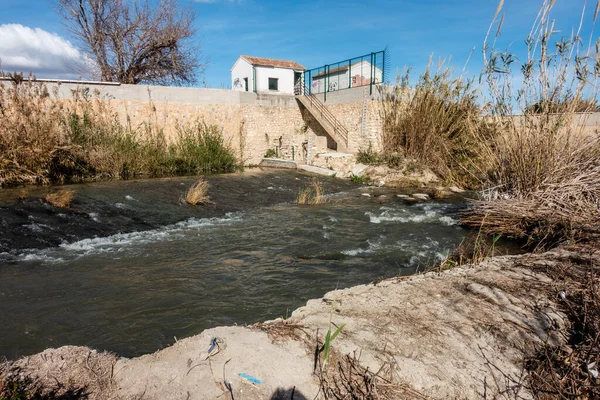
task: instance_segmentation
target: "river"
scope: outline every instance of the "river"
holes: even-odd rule
[[[465,231],[457,225],[455,212],[462,206],[460,202],[429,202],[409,204],[394,196],[401,191],[382,188],[368,188],[335,178],[321,178],[328,197],[327,204],[316,206],[298,206],[293,201],[299,188],[313,178],[300,172],[270,170],[208,177],[212,186],[210,195],[215,205],[192,207],[183,204],[180,199],[195,178],[182,178],[69,185],[76,193],[70,210],[53,209],[38,198],[52,188],[11,189],[1,191],[0,199],[0,355],[9,359],[64,345],[84,345],[130,357],[152,352],[208,328],[222,325],[247,324],[284,316],[310,299],[320,297],[328,291],[400,275],[412,274],[438,261],[464,239]]]

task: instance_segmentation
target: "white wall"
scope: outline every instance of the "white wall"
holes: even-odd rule
[[[275,68],[256,66],[257,92],[267,92],[271,94],[283,94],[294,95],[294,70],[291,69]],[[270,91],[268,83],[269,78],[278,78],[278,91]]]
[[[253,73],[252,65],[245,60],[239,57],[231,72],[232,82],[231,89],[239,91],[245,91],[245,87],[244,78],[248,78],[248,91],[251,92],[254,90]]]

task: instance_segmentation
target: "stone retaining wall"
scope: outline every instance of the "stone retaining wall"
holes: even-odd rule
[[[303,163],[308,161],[307,157],[335,148],[335,143],[312,115],[299,105],[294,96],[245,92],[213,89],[128,85],[88,82],[50,82],[44,82],[50,95],[62,98],[71,98],[75,92],[107,101],[116,112],[121,123],[140,129],[149,123],[162,130],[169,141],[175,138],[180,128],[199,122],[203,122],[221,127],[225,138],[238,153],[245,163],[251,165],[258,164],[269,149],[275,150],[279,157]],[[325,104],[349,131],[349,150],[355,152],[372,144],[378,149],[380,130],[376,96],[371,96],[362,87],[343,91],[328,93]],[[313,146],[309,152],[309,143]],[[363,122],[363,107],[365,111]]]

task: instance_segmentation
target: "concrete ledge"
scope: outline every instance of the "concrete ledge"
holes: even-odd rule
[[[306,165],[302,165],[297,168],[311,173],[312,173],[320,175],[329,176],[343,176],[343,172],[339,171],[336,171],[324,168],[314,166]]]
[[[297,169],[298,167],[297,163],[294,161],[277,159],[273,158],[263,158],[258,167],[269,168],[274,168],[293,169]]]

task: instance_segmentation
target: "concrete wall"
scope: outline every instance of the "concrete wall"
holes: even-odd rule
[[[93,101],[100,99],[107,102],[115,112],[121,123],[143,132],[143,127],[148,124],[161,128],[169,141],[177,137],[179,129],[190,126],[197,122],[203,122],[221,127],[225,138],[247,164],[258,164],[268,149],[277,149],[281,158],[305,162],[309,153],[313,155],[334,147],[334,143],[315,118],[300,107],[294,95],[259,93],[230,90],[132,85],[85,83],[65,83],[47,82],[49,93],[64,99],[71,99],[74,92],[85,93]],[[376,102],[361,87],[327,94],[327,106],[349,130],[350,148],[355,151],[367,147],[370,140],[377,149],[378,112],[375,106]],[[363,106],[366,111],[363,122]]]

